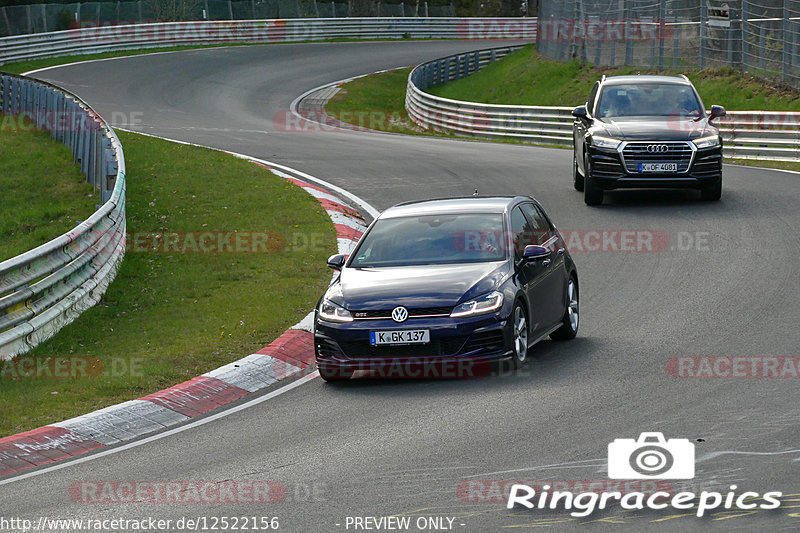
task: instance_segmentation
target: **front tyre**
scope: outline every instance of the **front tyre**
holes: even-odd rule
[[[573,152],[573,184],[576,191],[584,191],[584,176],[580,174],[577,162],[577,158],[575,152]]]
[[[528,350],[528,326],[527,315],[521,303],[517,302],[514,307],[511,317],[512,337],[512,347],[513,351],[512,358],[512,365],[514,369],[520,368],[524,363],[526,359]]]
[[[552,340],[569,340],[575,338],[579,325],[579,289],[577,280],[574,276],[570,276],[567,288],[567,305],[562,320],[561,327],[555,331],[550,336]]]
[[[603,198],[603,190],[598,187],[591,175],[590,168],[587,161],[584,166],[585,170],[585,176],[583,180],[584,190],[584,200],[586,205],[593,206],[602,204]]]

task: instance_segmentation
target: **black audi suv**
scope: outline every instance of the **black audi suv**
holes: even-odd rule
[[[549,335],[555,339],[570,339],[576,336],[579,315],[577,271],[562,237],[539,204],[531,197],[475,197],[435,200],[402,204],[384,211],[365,233],[350,256],[332,255],[327,264],[339,273],[317,305],[314,324],[315,356],[321,376],[327,381],[347,379],[357,370],[376,371],[390,377],[466,377],[499,361],[511,361],[513,368],[524,363],[529,347]]]
[[[683,76],[626,75],[603,78],[594,85],[586,104],[573,109],[573,177],[575,190],[584,192],[585,203],[589,205],[602,204],[604,190],[624,188],[690,188],[700,190],[703,200],[719,200],[722,189],[722,139],[718,128],[711,121],[726,114],[724,107],[713,105],[709,115],[690,80]]]

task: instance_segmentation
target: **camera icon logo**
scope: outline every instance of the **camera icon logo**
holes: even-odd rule
[[[608,476],[612,479],[692,479],[695,474],[695,445],[687,439],[671,439],[667,441],[661,432],[642,432],[638,439],[616,439],[608,445]]]

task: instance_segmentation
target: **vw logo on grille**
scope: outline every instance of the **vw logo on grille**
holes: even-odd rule
[[[669,148],[667,145],[663,144],[658,145],[656,144],[652,144],[647,146],[647,151],[650,153],[662,153],[667,152]]]
[[[396,322],[403,322],[407,320],[408,316],[408,309],[402,306],[398,306],[392,310],[392,315],[391,313],[392,319]]]

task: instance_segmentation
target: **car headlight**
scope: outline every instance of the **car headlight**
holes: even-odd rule
[[[353,315],[346,309],[324,298],[319,308],[319,315],[321,319],[331,322],[345,323],[346,322],[353,322]]]
[[[460,304],[454,308],[450,315],[454,318],[475,316],[490,313],[496,311],[502,307],[504,299],[503,294],[497,291],[492,292],[469,301]]]
[[[598,136],[592,136],[592,145],[599,148],[612,149],[616,149],[622,141],[620,140],[606,137]]]
[[[714,135],[712,136],[704,137],[696,139],[693,142],[698,149],[702,149],[707,148],[718,146],[720,144],[719,135]]]

